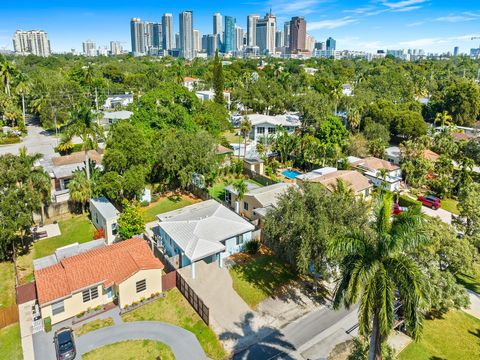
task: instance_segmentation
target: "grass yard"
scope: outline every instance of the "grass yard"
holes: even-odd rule
[[[124,321],[160,321],[173,324],[181,327],[195,334],[206,354],[213,359],[222,359],[226,358],[226,353],[213,330],[205,324],[183,296],[178,289],[174,288],[166,293],[166,297],[145,305],[122,316]]]
[[[211,187],[210,187],[208,191],[210,195],[211,196],[215,199],[219,201],[225,201],[225,187],[235,182],[240,181],[240,179],[232,179],[234,178],[223,181],[216,183]],[[263,187],[263,185],[253,180],[249,179],[244,181],[247,183],[250,183],[258,185],[262,187]]]
[[[135,360],[139,359],[144,360],[150,360],[159,358],[163,360],[175,360],[174,355],[169,346],[162,343],[150,340],[129,340],[108,345],[91,351],[83,355],[81,359],[88,360],[101,360],[105,359],[126,360]]]
[[[239,130],[240,129],[236,129],[232,131],[228,130],[223,133],[222,136],[224,136],[229,143],[233,143],[238,144],[239,142],[239,136],[235,134],[237,134]],[[242,139],[241,137],[241,143],[245,142],[244,141],[243,137]]]
[[[238,263],[229,270],[233,281],[233,288],[251,308],[255,309],[259,303],[268,297],[274,296],[277,291],[284,285],[297,278],[294,272],[283,262],[272,254],[263,254],[252,257],[243,263]]]
[[[74,331],[74,332],[76,336],[81,336],[96,330],[114,325],[114,320],[110,317],[107,318],[94,320],[87,323],[86,323]]]
[[[475,265],[474,263],[474,273],[473,275],[461,274],[457,274],[457,282],[461,284],[470,290],[471,290],[479,294],[480,294],[480,264],[476,263]]]
[[[447,199],[441,200],[441,207],[445,210],[450,212],[456,215],[459,215],[458,205],[458,201],[448,198],[450,199]]]
[[[13,262],[0,262],[0,309],[9,307],[15,303],[15,281],[14,266]]]
[[[441,319],[429,320],[425,321],[422,336],[418,342],[413,342],[403,351],[398,356],[398,360],[417,360],[444,359],[467,360],[480,358],[480,320],[477,319],[462,311],[452,310]]]
[[[13,324],[4,328],[0,329],[0,359],[17,360],[22,360],[23,358],[22,346],[21,345],[20,327],[18,323]]]
[[[156,215],[174,210],[190,205],[199,201],[201,201],[190,196],[184,195],[174,196],[163,197],[148,206],[141,209],[144,214],[145,220],[148,223],[156,220]]]

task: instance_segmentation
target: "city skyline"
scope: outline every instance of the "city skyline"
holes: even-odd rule
[[[193,28],[199,30],[201,35],[213,34],[212,17],[217,11],[224,16],[234,16],[237,24],[247,32],[247,14],[258,14],[262,18],[272,7],[272,12],[277,18],[277,25],[295,16],[304,16],[307,22],[307,31],[318,40],[323,40],[331,36],[336,39],[339,49],[373,51],[380,49],[422,48],[430,52],[440,52],[453,51],[454,46],[459,46],[460,52],[467,53],[473,47],[479,46],[469,38],[480,35],[480,5],[474,1],[466,1],[450,4],[446,1],[422,0],[345,2],[322,0],[302,0],[294,2],[280,1],[272,2],[264,1],[234,4],[226,4],[220,1],[211,1],[207,6],[190,1],[183,1],[176,5],[153,6],[142,0],[132,5],[122,2],[115,2],[116,6],[112,6],[113,2],[105,1],[100,4],[84,0],[84,5],[68,8],[56,1],[43,4],[26,1],[21,4],[6,4],[1,6],[4,17],[0,26],[0,48],[12,49],[12,35],[17,29],[28,30],[36,29],[44,30],[48,33],[53,52],[64,52],[72,49],[81,50],[82,44],[86,39],[90,39],[100,46],[106,46],[112,41],[120,41],[125,49],[130,49],[130,33],[128,23],[134,16],[150,22],[161,22],[163,13],[172,13],[174,21],[174,33],[179,32],[178,14],[189,9],[194,12],[194,21]]]

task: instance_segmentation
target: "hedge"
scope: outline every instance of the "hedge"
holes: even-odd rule
[[[421,202],[411,198],[411,197],[404,195],[400,195],[398,202],[399,206],[406,207],[407,207],[420,210],[422,206],[422,204]]]
[[[0,145],[13,144],[19,143],[21,142],[21,138],[16,136],[14,137],[0,137]]]

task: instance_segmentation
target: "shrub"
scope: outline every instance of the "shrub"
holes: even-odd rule
[[[253,255],[257,253],[260,247],[260,245],[259,241],[252,240],[254,241],[250,241],[245,244],[245,249],[247,253]]]
[[[124,307],[125,310],[128,309],[129,305],[127,303]]]
[[[105,230],[101,228],[96,230],[95,231],[93,237],[94,240],[96,240],[100,239],[105,238]]]
[[[140,204],[141,207],[147,207],[150,203],[147,201],[142,201]]]
[[[421,202],[420,202],[405,195],[401,195],[398,200],[398,202],[399,206],[411,208],[413,209],[420,210],[422,206]]]
[[[21,138],[17,136],[9,136],[5,137],[0,137],[0,145],[13,144],[19,143],[21,140]]]
[[[46,317],[45,319],[44,317],[44,329],[46,333],[50,332],[52,328],[51,319],[50,317]]]
[[[97,306],[93,309],[96,311],[102,310],[100,309],[104,308],[100,305]]]
[[[85,315],[85,311],[80,312],[77,316],[77,318],[80,318],[84,316]]]

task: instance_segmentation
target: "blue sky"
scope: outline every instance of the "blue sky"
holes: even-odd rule
[[[183,10],[194,10],[194,26],[203,34],[212,32],[212,16],[214,12],[235,16],[239,25],[245,28],[247,15],[251,13],[264,14],[271,7],[280,24],[292,16],[301,15],[306,16],[308,31],[319,41],[331,36],[336,38],[338,49],[354,49],[372,51],[381,48],[422,48],[428,51],[436,52],[452,50],[454,46],[459,46],[462,52],[467,52],[472,46],[478,47],[480,40],[470,41],[471,36],[480,36],[480,0],[370,0],[352,1],[330,0],[278,0],[274,1],[252,0],[223,1],[217,0],[192,1],[188,0],[168,1],[162,0],[152,1],[138,0],[56,1],[5,0],[0,3],[0,48],[12,49],[12,35],[16,29],[42,29],[48,31],[53,51],[67,51],[72,48],[80,50],[82,41],[89,39],[94,40],[97,45],[107,45],[111,39],[124,42],[125,49],[130,49],[129,21],[132,16],[151,21],[160,21],[163,13],[169,12],[174,14],[174,27],[178,29],[178,13]]]

